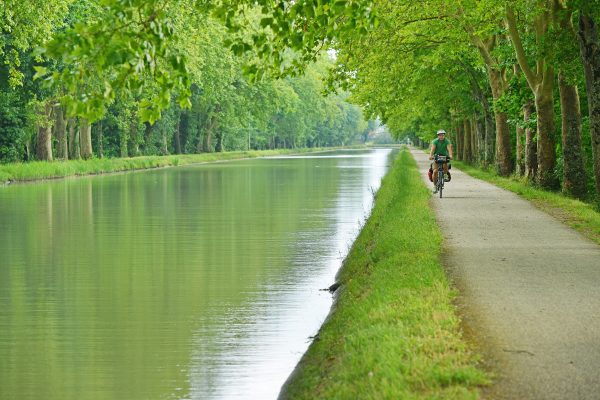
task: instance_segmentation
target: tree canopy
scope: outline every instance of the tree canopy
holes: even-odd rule
[[[443,127],[451,132],[452,140],[456,142],[459,157],[469,162],[493,165],[501,175],[522,174],[543,187],[556,189],[560,182],[564,192],[585,199],[593,189],[593,177],[596,181],[596,194],[600,193],[600,133],[594,122],[598,117],[593,111],[598,100],[594,94],[598,89],[597,59],[592,60],[597,44],[596,20],[600,7],[597,1],[588,2],[563,0],[475,1],[426,0],[422,2],[374,0],[372,13],[379,18],[379,25],[365,34],[346,35],[337,41],[338,61],[331,83],[352,92],[352,100],[364,107],[368,114],[380,116],[397,137],[411,136],[428,142],[436,130]],[[581,37],[589,44],[587,54]],[[581,110],[590,110],[589,115],[582,115]],[[587,92],[587,97],[578,94]]]
[[[319,50],[333,38],[333,29],[362,29],[370,23],[367,2],[351,1],[329,5],[309,1],[290,4],[279,2],[235,2],[140,0],[53,0],[47,1],[6,2],[0,12],[1,35],[0,48],[2,81],[0,87],[0,119],[5,122],[0,133],[0,161],[62,158],[218,151],[238,149],[319,146],[347,144],[362,136],[367,127],[359,108],[346,102],[347,94],[324,95],[323,81],[333,61],[327,53]],[[305,12],[314,13],[315,21],[304,16]]]

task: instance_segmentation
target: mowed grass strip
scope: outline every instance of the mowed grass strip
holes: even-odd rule
[[[533,186],[529,183],[515,177],[500,177],[494,172],[484,170],[469,165],[463,162],[453,161],[453,164],[462,171],[473,177],[483,180],[505,189],[513,192],[530,201],[533,205],[565,223],[585,236],[600,245],[600,213],[596,210],[592,204],[586,203],[566,196],[560,193],[550,192]]]
[[[376,196],[376,203],[371,215],[349,253],[338,276],[340,286],[332,312],[281,393],[282,399],[478,399],[478,388],[489,383],[488,378],[478,364],[478,360],[461,337],[460,322],[452,302],[455,293],[450,287],[440,263],[442,236],[429,205],[430,193],[421,180],[415,163],[408,151],[402,151],[384,181]]]
[[[125,171],[156,168],[181,165],[248,158],[252,158],[277,155],[292,154],[341,149],[337,148],[314,149],[288,149],[253,151],[242,151],[211,153],[162,156],[143,156],[127,158],[94,158],[89,160],[45,161],[36,161],[21,163],[0,164],[0,184],[7,182],[17,182],[59,178],[73,176],[90,175]]]

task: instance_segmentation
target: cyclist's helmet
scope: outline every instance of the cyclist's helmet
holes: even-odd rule
[[[442,129],[441,129],[437,131],[437,135],[444,134],[445,136],[446,132],[446,131]]]

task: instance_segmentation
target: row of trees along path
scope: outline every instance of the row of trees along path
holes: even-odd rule
[[[382,116],[394,134],[400,137],[405,136],[428,143],[437,129],[446,128],[457,145],[456,158],[484,166],[493,166],[503,177],[515,173],[547,189],[561,189],[568,194],[586,200],[600,199],[600,52],[597,23],[600,16],[600,1],[551,0],[483,1],[462,0],[452,1],[427,0],[417,3],[402,0],[394,2],[374,1],[374,12],[382,19],[378,28],[368,35],[358,35],[339,42],[337,78],[353,89],[353,98],[371,112]]]

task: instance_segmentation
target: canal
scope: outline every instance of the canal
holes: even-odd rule
[[[57,181],[0,188],[0,399],[269,399],[274,399],[330,310],[331,294],[320,290],[332,284],[343,259],[372,206],[373,196],[396,154],[390,149],[373,149],[235,161]]]

